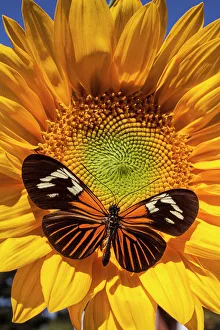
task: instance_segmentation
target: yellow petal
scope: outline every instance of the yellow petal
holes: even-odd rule
[[[0,151],[0,180],[1,184],[0,188],[1,202],[2,204],[6,203],[7,206],[8,200],[8,195],[6,196],[7,193],[13,195],[9,197],[9,200],[13,200],[13,198],[17,198],[14,196],[19,196],[18,190],[19,191],[23,190],[23,185],[20,179],[20,171],[18,174],[18,171],[9,163],[7,163],[11,165],[11,168],[7,167],[7,165],[4,160],[3,156]],[[0,207],[2,206],[0,203]]]
[[[217,20],[202,28],[195,34],[189,39],[185,42],[179,51],[179,55],[182,59],[188,55],[199,46],[210,40],[217,38],[220,36],[220,19]]]
[[[140,279],[143,285],[153,298],[165,311],[179,322],[183,324],[187,322],[191,319],[194,309],[194,304],[185,267],[183,262],[179,256],[174,250],[167,248],[164,255],[160,261],[155,267],[151,268],[146,272],[140,275]],[[176,274],[173,276],[170,274]]]
[[[215,39],[205,43],[190,53],[187,57],[182,59],[178,54],[171,61],[167,66],[162,75],[157,85],[156,98],[158,102],[163,108],[166,112],[173,108],[177,103],[178,100],[191,88],[214,75],[219,71],[220,60],[219,58],[220,46],[219,39]]]
[[[193,135],[197,131],[206,126],[219,112],[219,97],[220,89],[219,85],[220,77],[220,72],[212,77],[196,86],[186,93],[177,104],[174,110],[174,116],[175,126],[178,131],[180,131],[180,134]]]
[[[220,242],[219,238],[220,232],[220,227],[205,223],[205,222],[201,221],[196,221],[186,233],[177,238],[169,240],[170,246],[172,243],[172,248],[183,253],[191,254],[191,255],[203,258],[214,260],[219,260],[220,256]]]
[[[18,53],[23,54],[30,51],[28,44],[26,40],[25,33],[21,26],[14,20],[6,16],[3,16],[3,21],[5,30],[9,37],[11,41],[13,46]]]
[[[185,42],[190,38],[202,27],[203,23],[203,3],[193,7],[179,19],[177,23],[173,27],[168,35],[161,48],[158,54],[154,64],[144,85],[143,89],[147,94],[155,90],[155,87],[164,69],[167,64],[177,53]]]
[[[32,55],[28,44],[26,40],[25,32],[17,22],[10,18],[3,16],[4,25],[7,33],[12,43],[14,50],[11,49],[11,51],[7,59],[2,60],[2,62],[7,64],[16,70],[21,76],[25,77],[27,84],[39,97],[44,107],[45,111],[50,119],[54,119],[55,111],[55,106],[54,101],[50,92],[45,83],[39,70],[30,55]],[[40,116],[40,108],[36,108]],[[17,58],[15,60],[15,54],[17,54]],[[2,44],[1,47],[5,47]],[[13,61],[13,63],[10,62]],[[44,126],[44,124],[41,125]]]
[[[9,186],[14,184],[15,185],[21,184],[21,172],[19,168],[11,161],[7,153],[0,147],[0,164],[1,182],[3,187],[3,184],[7,185],[7,181]],[[14,158],[16,157],[10,156]]]
[[[32,204],[31,206],[25,189],[22,192],[23,186],[17,182],[12,181],[10,185],[10,181],[6,183],[1,181],[0,194],[1,205],[0,206],[0,222],[1,224],[0,239],[5,239],[9,237],[16,237],[20,235],[23,235],[40,226],[42,221],[42,218],[44,214],[42,210],[41,210]]]
[[[210,170],[201,171],[200,173],[193,176],[192,183],[196,183],[195,184],[203,182],[201,183],[220,183],[220,174],[219,165],[218,168],[216,167],[211,170],[209,169]]]
[[[132,93],[140,89],[144,83],[152,65],[158,48],[160,27],[158,23],[159,17],[157,6],[153,3],[146,5],[137,11],[128,22],[121,36],[116,49],[114,57],[114,60],[118,73],[122,91],[127,94]]]
[[[197,169],[202,170],[210,170],[210,169],[214,170],[218,170],[219,168],[219,159],[211,161],[199,161],[195,163],[193,163],[193,168],[199,170]],[[218,180],[219,175],[218,177],[217,175],[216,180]],[[217,173],[219,172],[214,172]]]
[[[74,261],[69,259],[64,259],[61,255],[57,254],[50,254],[46,259],[42,267],[41,274],[41,280],[42,288],[46,303],[48,308],[50,312],[54,312],[60,310],[77,303],[83,299],[88,292],[91,284],[92,278],[91,279],[92,264],[93,256],[83,260],[78,261]]]
[[[220,199],[220,195],[216,196],[216,198],[217,200],[218,198],[218,203],[217,205],[213,205],[214,203],[214,201],[210,200],[210,203],[205,202],[201,200],[200,201],[200,207],[198,217],[202,220],[206,221],[208,223],[213,224],[217,226],[219,225],[220,215],[220,208],[219,203]]]
[[[188,139],[188,143],[193,146],[197,146],[198,145],[202,142],[213,139],[219,136],[220,128],[220,123],[218,123],[211,125],[209,123],[209,126],[202,129],[195,133]]]
[[[30,236],[15,238],[9,238],[4,241],[0,243],[0,271],[9,271],[20,268],[33,262],[43,257],[48,254],[51,250],[51,248],[47,242],[46,238],[35,235],[28,235]]]
[[[168,12],[167,7],[166,0],[153,0],[153,1],[157,6],[160,18],[160,31],[159,46],[161,45],[166,34],[167,25],[168,17]]]
[[[109,303],[108,300],[105,290],[102,290],[91,300],[86,308],[85,312],[83,329],[86,330],[111,330],[115,329],[120,330],[126,329],[120,326],[113,314]],[[131,324],[130,327],[126,328],[127,329],[136,329],[135,324]]]
[[[188,330],[204,330],[204,312],[201,304],[197,298],[198,297],[194,296],[195,309],[192,317],[190,321],[185,324],[185,325]]]
[[[8,98],[20,104],[28,110],[34,117],[42,127],[46,128],[46,122],[45,122],[47,118],[45,112],[43,108],[40,100],[35,93],[31,90],[22,76],[11,67],[7,65],[2,63],[0,66],[1,82],[1,88],[0,93],[3,97]]]
[[[185,263],[187,267],[187,271],[189,278],[192,291],[194,292],[203,306],[213,311],[213,312],[220,313],[220,302],[219,298],[220,286],[220,281],[210,272],[208,270],[202,269],[194,264],[186,261]]]
[[[68,308],[69,314],[74,327],[74,328],[79,329],[81,329],[82,316],[84,312],[89,301],[99,292],[104,289],[106,281],[106,278],[104,268],[102,263],[101,258],[94,258],[94,260],[92,266],[92,282],[89,290],[86,296],[78,303],[73,305]]]
[[[185,254],[186,258],[192,263],[193,263],[197,266],[201,267],[202,269],[207,270],[217,277],[220,281],[220,260],[213,260],[191,256]]]
[[[31,0],[23,0],[22,7],[23,11],[23,15],[25,28],[27,41],[33,57],[43,76],[48,87],[57,99],[67,105],[69,105],[69,99],[67,87],[66,82],[61,71],[59,71],[59,65],[57,65],[55,51],[53,33],[54,28],[52,19],[35,3]]]
[[[75,55],[77,67],[76,67],[78,79],[88,93],[95,95],[103,92],[110,87],[110,68],[113,44],[113,21],[107,4],[105,0],[95,1],[97,0],[78,0],[72,2],[70,10],[69,22],[75,51]]]
[[[218,184],[214,184],[208,183],[210,184],[201,183],[199,185],[198,183],[194,190],[198,197],[200,201],[203,201],[210,204],[218,206],[219,202],[220,194],[220,185]]]
[[[124,270],[119,271],[117,267],[112,264],[109,264],[106,270],[107,280],[106,286],[106,290],[111,309],[116,319],[120,325],[122,329],[154,329],[156,322],[156,304],[145,289],[141,285],[140,279],[136,274],[132,274]]]
[[[37,122],[31,114],[23,107],[18,103],[1,96],[0,97],[0,105],[1,109],[0,120],[0,136],[1,140],[20,146],[24,148],[33,149],[33,147],[38,145],[38,143],[42,141],[41,131],[39,126]]]
[[[20,181],[22,181],[21,176],[21,169],[24,158],[25,158],[32,152],[28,149],[27,149],[20,147],[16,145],[11,144],[10,140],[9,143],[5,141],[1,140],[3,141],[0,140],[0,150],[3,150],[3,152],[8,160],[7,164],[8,163],[12,165],[9,166],[14,166],[18,172],[18,174],[19,174],[17,179]],[[5,174],[7,175],[11,175],[6,172]]]
[[[192,152],[189,158],[189,161],[193,163],[193,164],[197,162],[208,161],[219,160],[219,166],[220,164],[220,137],[217,137],[217,138],[207,141],[200,143]]]
[[[70,7],[72,0],[58,0],[57,3],[54,22],[54,37],[56,53],[57,60],[58,60],[65,72],[70,82],[73,89],[80,92],[80,87],[76,72],[76,64],[75,53],[71,35],[69,24],[69,15]]]
[[[55,107],[54,100],[51,94],[48,89],[44,83],[31,58],[28,54],[23,52],[23,55],[17,55],[14,50],[9,47],[3,46],[5,45],[0,45],[0,62],[6,64],[17,72],[21,76],[24,78],[29,88],[25,85],[25,90],[17,96],[22,101],[23,94],[31,89],[31,93],[29,93],[29,98],[34,93],[38,96],[48,117],[53,120],[55,112]],[[42,113],[41,104],[32,104],[29,99],[27,101],[33,106],[34,112],[41,126],[44,127],[45,125],[45,116],[44,111],[42,116],[41,111]]]
[[[43,258],[39,260],[18,270],[14,278],[12,286],[11,300],[12,304],[13,312],[13,317],[12,321],[17,323],[21,323],[25,322],[43,311],[46,307],[43,296],[40,281],[40,270],[43,262]]]
[[[130,18],[134,15],[136,11],[142,7],[142,4],[140,0],[132,0],[134,1],[128,0],[116,0],[110,9],[113,18],[115,30],[114,35],[115,33],[115,38],[117,43],[122,33],[122,32]]]

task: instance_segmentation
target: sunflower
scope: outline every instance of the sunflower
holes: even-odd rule
[[[12,285],[13,322],[22,323],[38,314],[46,308],[52,313],[67,307],[74,327],[80,330],[82,315],[84,315],[84,329],[155,329],[157,305],[161,306],[167,313],[190,329],[203,329],[203,306],[216,313],[220,313],[220,275],[219,180],[220,176],[219,99],[220,65],[219,20],[203,27],[203,3],[193,7],[175,24],[166,38],[167,9],[165,0],[154,0],[143,6],[139,0],[118,0],[109,8],[105,0],[57,0],[54,22],[33,0],[23,0],[24,31],[12,18],[4,17],[5,28],[14,48],[0,45],[0,70],[1,84],[0,93],[1,111],[0,116],[1,192],[0,271],[8,271],[18,269]],[[188,188],[196,193],[200,202],[198,217],[186,233],[176,238],[161,233],[167,244],[165,253],[156,265],[141,273],[132,273],[120,268],[112,253],[110,263],[103,268],[99,249],[86,259],[72,260],[57,253],[49,243],[42,230],[42,217],[47,213],[33,204],[28,195],[21,178],[21,169],[24,158],[33,153],[48,155],[63,163],[88,186],[106,207],[110,205],[114,196],[118,199],[124,198],[123,208],[148,197],[172,188]]]

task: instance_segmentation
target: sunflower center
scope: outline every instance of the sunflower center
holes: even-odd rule
[[[43,133],[44,144],[39,145],[39,151],[60,161],[70,168],[75,174],[81,178],[107,207],[111,203],[116,202],[123,198],[122,206],[127,205],[165,190],[177,187],[187,187],[191,177],[191,167],[187,160],[190,151],[185,143],[184,137],[177,134],[174,129],[172,115],[161,114],[159,106],[155,104],[153,95],[146,97],[137,94],[126,96],[110,92],[97,97],[89,95],[84,97],[73,97],[72,104],[69,108],[62,105],[57,110],[57,116],[55,121],[49,122],[48,131]]]

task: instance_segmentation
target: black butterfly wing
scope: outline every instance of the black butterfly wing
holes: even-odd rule
[[[145,271],[154,265],[162,256],[164,252],[166,247],[166,243],[161,236],[154,231],[150,229],[146,226],[141,223],[138,227],[128,226],[124,227],[123,225],[118,228],[114,238],[112,242],[115,255],[121,267],[128,271],[137,273]]]
[[[48,214],[43,217],[42,227],[45,235],[48,239],[50,243],[54,248],[58,252],[64,256],[73,259],[82,259],[87,257],[92,254],[101,243],[105,235],[105,227],[98,217],[98,218],[92,214],[89,215],[77,209],[73,209],[70,211],[56,211],[52,213]]]
[[[106,210],[102,204],[85,184],[63,164],[52,158],[44,155],[32,154],[25,159],[22,166],[22,176],[25,187],[30,197],[35,204],[42,209],[61,209],[63,210],[71,208],[71,202],[80,202],[80,204],[94,209],[94,212],[102,214],[106,214]]]
[[[166,233],[173,236],[178,236],[183,234],[193,223],[197,215],[199,207],[198,199],[196,195],[193,191],[186,189],[173,189],[161,193],[140,202],[134,205],[125,211],[120,213],[121,221],[125,226],[132,225],[136,228],[142,224],[144,224],[150,228],[156,230]]]

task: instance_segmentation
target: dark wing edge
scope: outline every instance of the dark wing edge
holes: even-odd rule
[[[142,272],[147,270],[156,264],[161,258],[164,252],[166,247],[166,243],[160,235],[148,228],[144,225],[136,227],[134,226],[130,227],[126,226],[126,228],[119,227],[115,235],[115,238],[112,242],[115,255],[121,267],[126,270],[132,272],[137,273]]]
[[[118,215],[121,217],[121,222],[125,225],[133,225],[137,226],[145,223],[146,226],[155,230],[174,236],[178,236],[186,232],[193,223],[198,213],[199,207],[199,203],[197,195],[193,191],[186,189],[173,189],[158,194],[152,197],[142,201],[134,205]]]
[[[106,214],[107,211],[99,200],[85,184],[63,164],[56,160],[48,156],[37,154],[31,154],[25,158],[22,167],[22,178],[26,189],[32,201],[41,209],[63,209],[63,210],[71,208],[71,202],[80,202],[89,207],[102,214]]]
[[[92,254],[101,243],[104,237],[105,233],[105,226],[100,222],[92,220],[89,218],[83,217],[79,214],[74,212],[64,211],[55,211],[44,216],[43,218],[42,227],[45,235],[54,249],[62,255],[68,258],[75,259],[83,259],[87,257]]]
[[[173,189],[165,192],[166,196],[158,199],[157,203],[155,205],[159,210],[153,213],[149,211],[148,218],[152,220],[150,227],[173,236],[180,236],[188,230],[195,220],[198,213],[199,207],[199,203],[197,195],[193,191],[186,189]],[[146,203],[147,207],[150,204]]]

